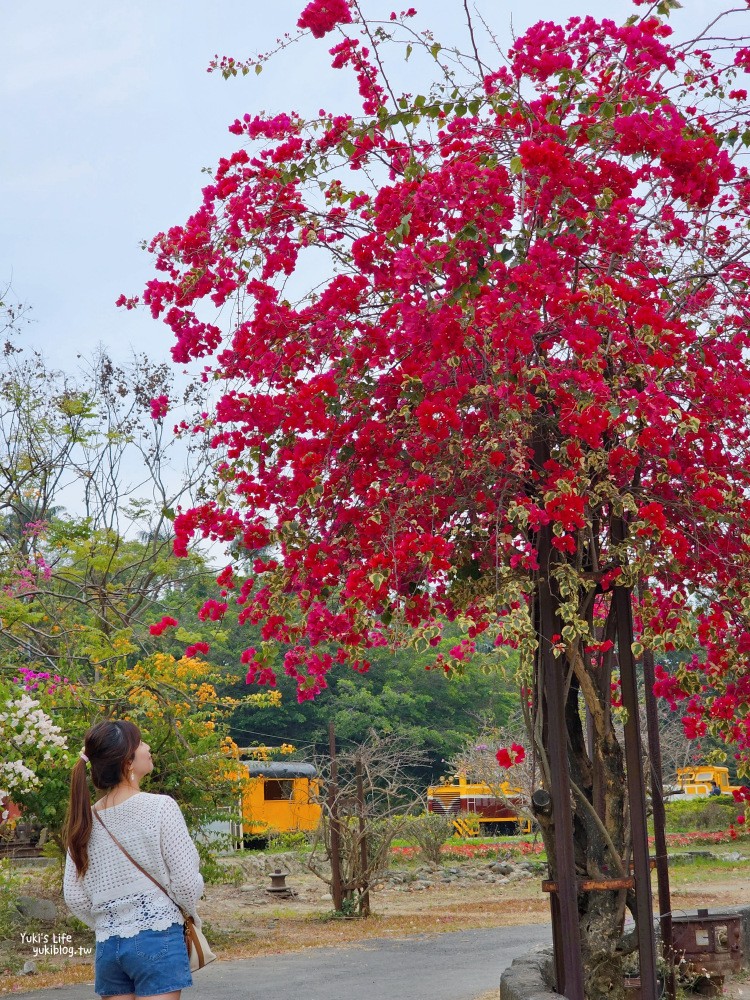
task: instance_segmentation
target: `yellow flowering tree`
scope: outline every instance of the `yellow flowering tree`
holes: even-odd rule
[[[211,664],[196,657],[176,657],[160,652],[140,659],[130,667],[124,646],[120,657],[109,660],[96,683],[77,682],[51,685],[42,681],[35,693],[65,734],[70,747],[80,746],[85,730],[98,719],[110,717],[132,720],[140,727],[144,740],[150,745],[155,765],[145,789],[174,796],[182,805],[190,826],[196,828],[231,814],[239,799],[241,777],[234,764],[238,749],[229,736],[229,715],[239,704],[248,703],[267,708],[279,703],[281,695],[274,691],[253,693],[239,699],[218,694],[219,671]],[[43,821],[57,837],[64,817],[67,795],[66,780],[53,782],[51,774],[46,777],[57,790],[54,801]]]

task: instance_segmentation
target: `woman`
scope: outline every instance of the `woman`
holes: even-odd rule
[[[198,856],[178,804],[169,796],[140,792],[139,783],[154,768],[148,744],[143,743],[137,726],[127,721],[102,721],[86,732],[84,747],[72,771],[69,812],[66,825],[67,855],[64,883],[65,901],[74,915],[96,931],[95,993],[114,1000],[163,997],[167,1000],[179,1000],[181,989],[192,985],[180,907],[199,923],[195,906],[203,891]],[[171,899],[128,859],[113,838],[120,842],[131,857],[169,892]],[[100,796],[92,808],[87,779],[87,769]]]

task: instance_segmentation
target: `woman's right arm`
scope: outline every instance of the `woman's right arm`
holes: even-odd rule
[[[84,888],[83,879],[78,877],[74,862],[68,853],[66,860],[63,888],[64,897],[66,904],[75,917],[91,928],[95,926],[92,909],[92,903]]]

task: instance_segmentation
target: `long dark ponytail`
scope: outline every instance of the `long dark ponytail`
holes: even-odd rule
[[[140,730],[133,722],[105,720],[94,725],[85,734],[82,755],[73,767],[72,773],[69,805],[64,834],[65,842],[80,878],[88,869],[88,846],[93,820],[91,813],[92,806],[87,778],[87,766],[91,768],[91,780],[96,789],[103,791],[113,788],[125,777],[141,740]]]

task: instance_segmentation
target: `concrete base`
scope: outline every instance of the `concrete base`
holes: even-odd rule
[[[514,960],[501,976],[500,987],[500,1000],[559,1000],[559,996],[550,984],[554,983],[554,967],[552,949],[546,949]]]

